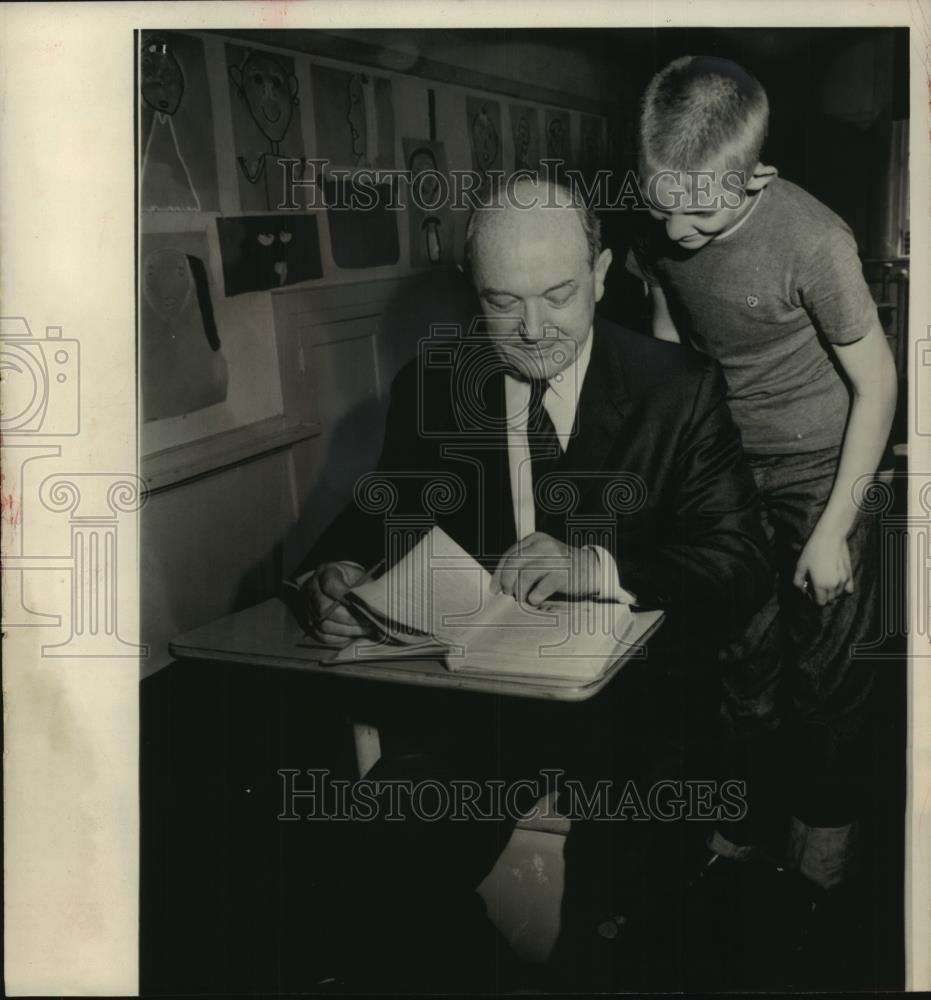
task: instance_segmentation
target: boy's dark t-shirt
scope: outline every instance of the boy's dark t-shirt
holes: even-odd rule
[[[819,201],[789,181],[777,177],[756,196],[759,201],[737,227],[696,251],[683,251],[667,238],[662,223],[653,224],[629,253],[626,267],[640,278],[663,289],[674,322],[684,341],[721,362],[727,380],[730,407],[742,434],[745,451],[752,454],[781,454],[807,452],[838,446],[842,442],[849,406],[849,394],[823,342],[846,345],[863,338],[877,320],[875,306],[863,277],[853,233],[842,220]]]

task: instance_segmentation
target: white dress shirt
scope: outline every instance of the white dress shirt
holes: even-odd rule
[[[530,384],[505,374],[505,402],[508,431],[508,461],[517,539],[522,539],[536,530],[532,477],[531,455],[527,437],[527,424],[530,396]],[[568,449],[584,378],[590,361],[593,337],[591,331],[572,364],[549,380],[543,403],[551,420],[563,453]],[[598,554],[601,574],[600,586],[596,596],[626,603],[634,603],[634,597],[621,587],[616,563],[612,554],[601,546],[589,546]]]
[[[532,478],[531,457],[527,436],[527,423],[530,395],[530,384],[505,374],[505,401],[508,430],[508,462],[517,539],[522,539],[536,530]],[[563,452],[568,448],[582,387],[592,352],[592,330],[571,365],[550,379],[543,400]],[[635,603],[635,598],[620,585],[618,569],[613,555],[601,546],[588,546],[597,553],[600,570],[599,588],[594,596],[630,604]],[[296,578],[297,585],[302,585],[314,574],[312,570]]]

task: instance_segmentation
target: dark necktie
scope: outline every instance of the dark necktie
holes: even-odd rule
[[[533,380],[530,384],[531,389],[527,428],[528,442],[530,453],[535,507],[539,513],[541,506],[537,490],[537,485],[543,476],[555,468],[561,455],[561,449],[554,426],[544,403],[544,397],[549,384],[542,380]]]

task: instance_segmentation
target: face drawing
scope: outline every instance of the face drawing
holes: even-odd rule
[[[297,81],[274,56],[267,53],[252,51],[247,56],[241,67],[230,67],[230,74],[242,93],[251,115],[261,132],[272,142],[280,142],[288,131],[296,101]]]
[[[353,156],[360,158],[364,157],[366,152],[366,118],[364,94],[364,77],[354,74],[350,79],[348,87],[348,104],[346,118],[349,126],[351,146]]]
[[[184,79],[182,69],[167,42],[162,39],[152,39],[144,45],[141,60],[141,94],[146,103],[155,110],[164,114],[173,115],[179,109],[184,89]]]
[[[499,143],[497,131],[493,122],[483,107],[474,118],[472,124],[472,132],[473,144],[481,169],[486,170],[490,168],[494,162],[497,155]]]
[[[147,303],[160,318],[169,322],[175,320],[187,305],[193,291],[193,280],[186,254],[168,249],[160,249],[152,252],[146,257],[143,268],[142,290]]]
[[[418,199],[423,205],[435,207],[437,195],[439,190],[439,182],[436,177],[437,165],[433,152],[429,148],[421,147],[412,152],[409,159],[409,168],[412,180],[420,175],[429,171],[417,187]]]
[[[516,158],[519,166],[524,167],[529,166],[529,154],[531,138],[530,125],[526,115],[521,115],[517,124],[517,132],[515,141],[516,149]]]
[[[256,232],[255,241],[247,255],[252,267],[266,277],[266,287],[283,286],[288,280],[288,247],[293,237],[293,233],[285,228],[276,232],[269,230]]]
[[[555,156],[564,158],[566,154],[568,145],[566,133],[562,119],[553,117],[547,126],[548,141],[550,153]]]

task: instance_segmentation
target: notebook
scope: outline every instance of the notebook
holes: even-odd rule
[[[415,547],[384,574],[349,591],[343,601],[373,626],[377,639],[358,639],[339,651],[330,663],[424,656],[444,659],[449,671],[503,678],[520,677],[585,682],[599,678],[631,644],[624,639],[640,638],[631,609],[627,604],[597,600],[549,601],[538,607],[522,604],[509,595],[491,593],[491,574],[442,530],[435,526]]]

